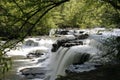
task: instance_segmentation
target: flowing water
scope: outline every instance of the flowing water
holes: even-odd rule
[[[80,61],[84,61],[83,55],[84,57],[85,53],[86,55],[90,54],[90,56],[96,55],[99,51],[99,50],[94,47],[87,45],[77,45],[79,46],[68,47],[70,48],[60,47],[57,52],[52,55],[56,57],[52,58],[53,60],[54,61],[50,63],[52,63],[52,73],[50,74],[53,74],[49,76],[51,76],[50,80],[55,80],[56,77],[60,75],[65,76],[65,72],[66,68],[70,66],[71,64],[78,63]],[[89,43],[84,43],[87,44]]]
[[[39,78],[39,79],[40,80],[41,80],[40,78],[46,76],[44,75],[43,76],[40,72],[41,75],[37,75],[33,76],[31,74],[26,76],[22,75],[21,74],[20,70],[28,69],[29,67],[29,73],[34,72],[39,72],[43,71],[44,74],[47,71],[47,69],[49,61],[50,52],[53,41],[49,39],[42,39],[38,40],[38,38],[29,38],[25,40],[24,44],[20,46],[20,47],[15,50],[11,50],[10,52],[7,52],[7,56],[8,54],[12,59],[12,69],[3,76],[5,77],[2,77],[2,80],[31,80],[35,79],[32,77]],[[39,57],[27,58],[27,55],[32,52],[35,51],[38,50],[41,52],[43,52],[43,54]],[[34,45],[37,43],[38,43],[38,45]],[[44,71],[42,70],[45,69]]]
[[[65,72],[66,68],[70,66],[71,64],[76,63],[83,59],[84,54],[90,54],[91,56],[96,54],[100,51],[95,47],[98,42],[95,42],[97,41],[90,38],[89,39],[83,40],[83,45],[81,45],[70,47],[61,47],[57,50],[58,51],[51,54],[50,49],[51,51],[51,46],[52,42],[50,40],[49,43],[50,41],[49,45],[47,40],[46,42],[43,40],[39,41],[39,46],[34,45],[34,43],[30,41],[30,44],[28,41],[27,44],[23,45],[19,50],[10,50],[12,51],[8,52],[8,55],[13,57],[13,68],[4,76],[8,76],[3,78],[5,79],[2,80],[27,80],[31,79],[33,80],[35,77],[35,79],[38,78],[38,80],[55,80],[56,77],[60,75],[65,75]],[[47,49],[48,53],[47,54],[42,56],[43,57],[31,59],[27,59],[26,56],[30,51],[37,50],[37,49],[41,49],[46,51]],[[33,76],[31,78],[31,75],[24,77],[26,76],[21,75],[19,71],[23,69],[30,68],[29,71],[29,73],[35,72],[33,73],[40,72],[41,72],[41,67],[44,67],[45,69],[44,74],[45,72],[44,76],[39,75],[39,77]],[[46,72],[47,70],[47,74]],[[44,59],[46,60],[43,60]],[[41,61],[42,60],[44,61]]]
[[[83,45],[79,45],[68,47],[61,46],[56,52],[53,52],[51,53],[52,44],[54,43],[56,39],[54,38],[50,39],[46,39],[32,38],[25,39],[26,42],[20,47],[16,50],[12,50],[9,52],[7,54],[12,57],[13,61],[13,65],[11,70],[7,73],[6,73],[2,79],[3,80],[55,80],[56,77],[60,75],[65,76],[66,74],[65,70],[69,69],[69,71],[74,71],[78,72],[89,71],[96,68],[93,67],[94,64],[89,63],[90,60],[92,60],[92,58],[97,56],[101,53],[102,53],[99,49],[101,45],[101,42],[102,40],[107,38],[108,37],[105,33],[102,35],[90,35],[90,37],[88,39],[80,40],[83,41]],[[28,53],[35,50],[41,50],[46,51],[46,53],[39,57],[35,58],[27,58]],[[87,55],[89,55],[87,62],[88,63],[86,63],[79,65],[72,65],[78,63],[83,61],[83,62],[87,60],[84,59],[87,59],[86,56]],[[22,76],[21,72],[21,70],[24,74]],[[111,34],[110,32],[109,36]],[[115,36],[115,33],[114,34]],[[72,37],[73,39],[73,36]]]
[[[21,56],[22,57],[18,56],[14,56],[13,58],[12,56],[13,61],[12,65],[12,69],[8,72],[6,73],[2,79],[3,80],[29,80],[27,78],[23,77],[23,76],[18,74],[18,72],[17,72],[19,67],[29,66],[27,65],[31,66],[32,65],[29,60],[30,59],[25,59],[25,57]]]

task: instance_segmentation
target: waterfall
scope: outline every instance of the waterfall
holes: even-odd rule
[[[102,49],[100,49],[102,45],[101,42],[103,38],[104,40],[104,37],[103,36],[95,35],[91,35],[86,39],[82,39],[78,40],[80,39],[74,40],[76,39],[68,40],[69,41],[62,39],[64,40],[59,42],[61,42],[60,44],[56,43],[56,45],[62,45],[57,49],[59,50],[55,49],[58,51],[54,51],[51,56],[51,71],[48,75],[49,77],[50,78],[46,80],[54,80],[58,77],[60,76],[64,76],[66,75],[66,71],[69,66],[75,64],[84,64],[84,62],[90,62],[90,64],[93,60],[97,58],[99,54],[101,54],[102,51],[99,51]],[[89,63],[88,63],[85,65],[86,67]],[[53,47],[57,48],[54,46],[53,46]],[[87,69],[88,71],[90,70],[88,69]],[[83,44],[80,44],[81,43]],[[74,44],[76,45],[73,45]],[[94,65],[94,62],[93,63]],[[93,67],[92,68],[93,70]]]
[[[50,73],[50,80],[54,80],[56,78],[56,74],[58,69],[61,64],[60,64],[67,51],[69,50],[69,48],[63,48],[63,47],[60,47],[58,50],[59,50],[52,55],[52,58],[51,58],[52,60],[51,60],[51,66],[50,67],[52,68],[52,73]],[[52,75],[51,74],[52,74]],[[51,77],[52,76],[52,77]]]
[[[51,65],[52,69],[52,73],[50,73],[50,80],[56,80],[54,79],[58,77],[56,76],[62,75],[60,76],[65,76],[66,73],[65,72],[66,68],[72,64],[77,63],[81,62],[79,61],[84,61],[84,58],[83,58],[85,54],[87,55],[88,54],[89,55],[90,53],[90,57],[88,59],[97,53],[99,51],[95,48],[87,45],[76,45],[78,46],[66,47],[60,47],[57,52],[53,53],[54,57],[53,61],[52,59],[52,65],[51,63],[52,67]]]
[[[54,48],[58,47],[55,52],[54,50],[51,55],[50,53],[49,56],[50,54],[49,58],[51,58],[47,61],[45,61],[45,66],[43,66],[43,63],[41,63],[41,60],[38,60],[38,63],[40,63],[38,66],[36,65],[37,67],[41,68],[39,67],[46,67],[44,68],[48,70],[44,73],[45,77],[43,80],[54,80],[59,76],[64,76],[66,75],[66,71],[69,66],[73,64],[82,64],[90,59],[100,51],[95,47],[99,44],[95,39],[93,39],[91,38],[79,40],[80,39],[67,39],[69,38],[65,39],[58,40],[56,44],[58,46],[53,45]],[[34,40],[30,39],[34,42],[32,43],[37,42],[38,44],[38,45],[31,48],[35,49],[33,48],[40,48],[38,47],[43,46],[49,48],[50,48],[48,51],[52,48],[50,47],[52,46],[48,46],[52,44],[52,41],[51,40],[39,39],[41,40],[36,39]],[[36,71],[37,73],[37,71],[40,72],[40,70],[38,71],[37,68],[34,67]],[[28,69],[30,70],[29,72],[31,73],[30,71],[31,71],[32,68]],[[32,41],[28,41],[29,44]],[[32,46],[28,47],[30,49],[31,47]],[[32,71],[32,72],[36,74],[36,73]],[[46,66],[49,65],[49,67]],[[24,68],[27,69],[27,68],[28,67]]]

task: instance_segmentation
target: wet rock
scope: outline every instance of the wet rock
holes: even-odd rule
[[[28,40],[23,43],[27,46],[38,46],[39,44],[40,43],[33,41],[35,40]]]
[[[86,39],[90,36],[87,34],[81,34],[79,35],[75,35],[77,39]]]
[[[51,51],[54,52],[56,52],[61,46],[65,47],[69,47],[79,45],[83,45],[83,42],[77,39],[60,39],[62,40],[57,40],[56,43],[53,44],[52,47]]]
[[[36,51],[31,51],[28,55],[27,53],[27,58],[35,58],[36,56],[36,58],[41,56],[45,54],[45,52],[41,50],[34,50]]]
[[[93,70],[86,72],[79,72],[81,73],[71,72],[69,73],[65,76],[64,77],[62,76],[56,79],[57,80],[120,80],[120,71],[119,73],[120,69],[120,64],[116,64],[118,65],[104,65],[94,70]]]
[[[84,72],[88,72],[92,70],[95,70],[96,69],[95,64],[89,63],[83,63],[85,64],[81,64],[73,65],[73,64],[69,66],[66,70],[66,73],[76,72],[77,73]]]
[[[20,69],[21,74],[25,76],[25,77],[30,79],[35,78],[44,78],[47,71],[47,70],[44,69],[46,68],[36,67],[32,67],[30,68],[25,68],[21,70]]]
[[[57,43],[53,43],[55,44],[52,44],[52,49],[51,50],[52,52],[56,52],[57,51],[59,47],[58,47]]]
[[[117,42],[120,42],[120,36],[117,36],[116,38]]]
[[[61,45],[64,47],[70,47],[79,45],[83,45],[83,42],[81,41],[73,40],[75,41],[70,41]]]
[[[41,79],[45,78],[45,74],[40,73],[42,74],[37,74],[33,77],[37,78],[41,78]]]
[[[32,74],[28,74],[27,76],[26,74],[26,78],[31,79],[34,77]]]
[[[61,46],[65,43],[76,39],[59,39],[61,40],[57,40],[52,46],[51,52],[52,50],[52,52],[56,52],[60,47]]]
[[[63,35],[67,35],[69,31],[67,30],[59,30],[61,31],[56,31],[56,34]]]
[[[89,37],[89,35],[87,34],[81,34],[79,35],[75,35],[76,38],[72,39],[67,38],[58,40],[52,45],[52,49],[51,50],[52,52],[56,52],[60,47],[61,46],[65,47],[69,47],[77,45],[83,45],[83,42],[79,40],[84,39],[85,39]]]

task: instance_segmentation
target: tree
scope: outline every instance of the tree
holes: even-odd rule
[[[114,7],[116,9],[120,10],[120,0],[102,0],[107,3],[108,3]]]
[[[3,30],[4,31],[0,34],[6,33],[4,35],[0,35],[6,37],[6,42],[0,45],[0,73],[4,72],[8,70],[10,66],[9,63],[11,62],[9,58],[5,56],[6,51],[4,50],[7,48],[11,49],[11,48],[15,47],[16,44],[21,41],[28,35],[30,34],[33,29],[34,28],[35,28],[44,16],[52,9],[64,3],[70,1],[68,0],[52,0],[54,1],[50,0],[27,0],[29,1],[23,0],[1,0],[0,3],[1,7],[0,5],[0,26]],[[9,31],[10,33],[10,34],[8,33]],[[18,33],[15,33],[16,32]]]
[[[4,57],[3,50],[4,52],[6,48],[12,48],[19,42],[23,40],[26,36],[35,34],[33,35],[40,34],[38,35],[48,34],[49,29],[53,28],[70,27],[75,28],[73,27],[85,28],[90,27],[101,26],[118,27],[120,23],[119,24],[120,18],[120,8],[119,10],[120,5],[120,1],[118,0],[16,0],[1,0],[0,3],[0,37],[4,38],[6,41],[7,42],[1,45],[0,44],[0,48],[1,54],[2,54],[0,59],[2,60],[2,57]],[[67,4],[62,4],[65,3]]]

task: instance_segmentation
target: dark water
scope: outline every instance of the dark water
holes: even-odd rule
[[[33,65],[29,63],[29,60],[31,59],[26,59],[25,57],[21,56],[16,56],[12,57],[13,62],[12,63],[12,69],[11,69],[6,73],[5,74],[0,80],[30,80],[28,79],[23,76],[19,74],[18,74],[17,70],[19,70],[17,69],[24,66],[28,66]],[[24,62],[24,60],[25,60],[25,61]]]

